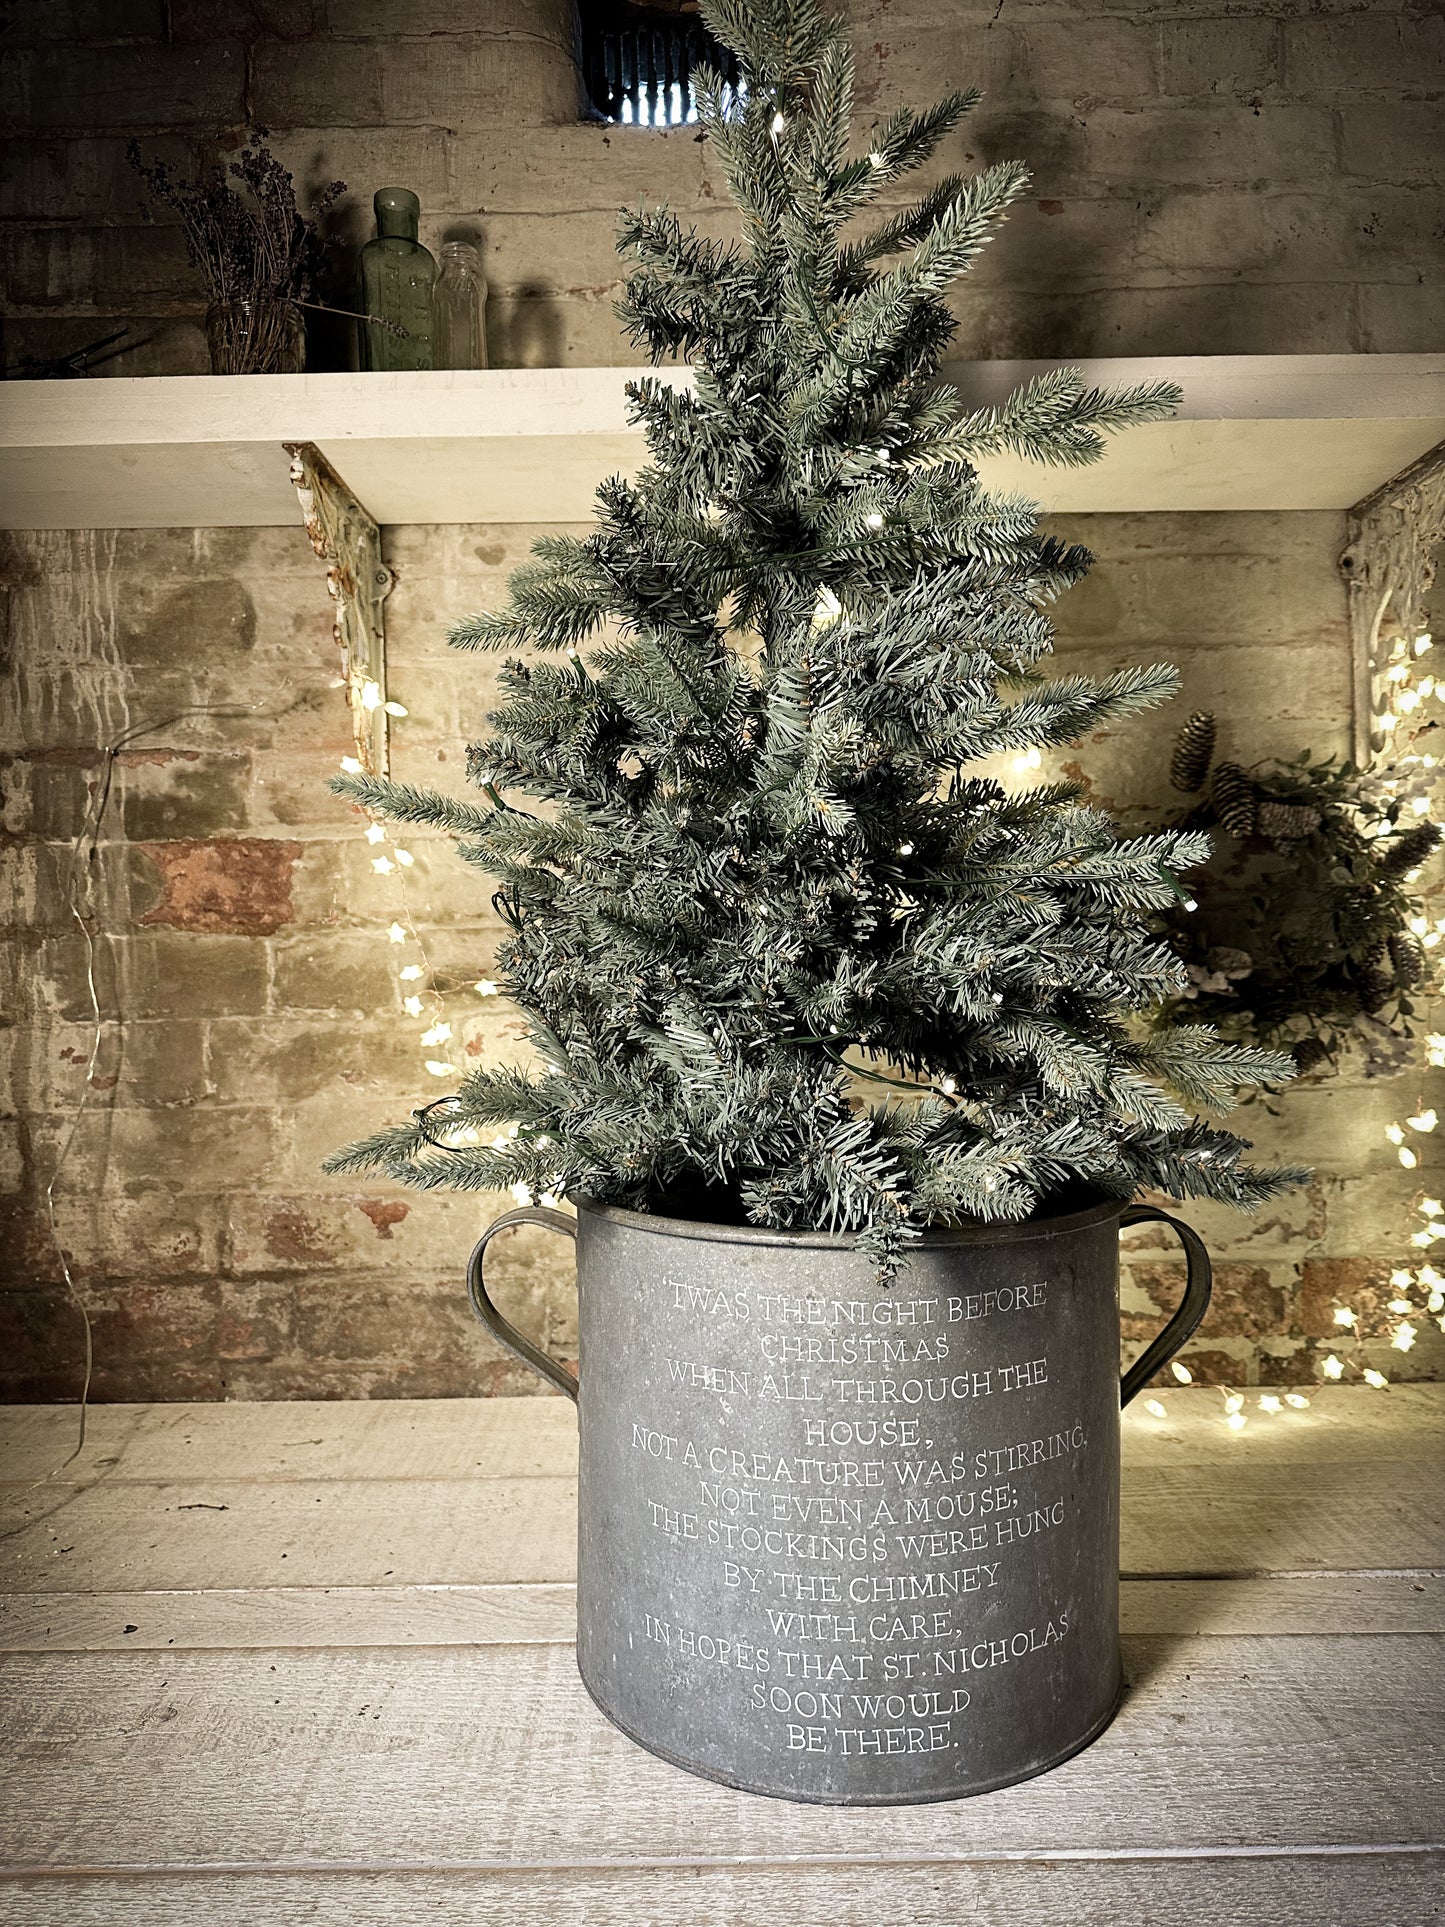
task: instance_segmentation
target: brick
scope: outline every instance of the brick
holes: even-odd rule
[[[165,0],[8,0],[3,29],[6,46],[14,48],[57,42],[68,45],[88,41],[113,42],[129,39],[163,40],[166,32]]]
[[[59,1196],[56,1202],[61,1241],[78,1280],[86,1283],[126,1274],[192,1280],[214,1275],[219,1260],[219,1218],[206,1199],[181,1199],[169,1190],[154,1190],[132,1197]]]
[[[203,283],[186,258],[183,239],[177,229],[160,225],[151,227],[44,227],[6,230],[3,238],[6,299],[12,308],[35,310],[63,307],[145,315],[182,304],[193,308],[203,297]]]
[[[1392,104],[1409,95],[1438,95],[1445,87],[1445,15],[1403,10],[1290,19],[1282,22],[1285,85],[1291,94],[1352,104],[1363,94],[1378,93]]]
[[[30,1285],[0,1290],[0,1398],[9,1401],[69,1402],[79,1397],[84,1373],[83,1325],[72,1301],[62,1287]]]
[[[127,837],[138,845],[171,838],[194,838],[200,833],[239,830],[245,826],[250,767],[246,752],[217,754],[191,749],[158,748],[150,752],[133,751],[131,764],[120,771],[120,815]],[[154,873],[146,867],[156,860],[148,858],[136,864],[137,879]]]
[[[261,1012],[267,997],[267,957],[263,943],[246,937],[169,931],[147,931],[119,941],[115,947],[120,955],[119,984],[123,1006],[130,1017],[151,1015],[196,1018]]]
[[[495,36],[516,35],[541,40],[569,54],[575,45],[573,19],[566,0],[489,0],[484,14],[486,29]],[[465,33],[474,32],[483,16],[473,0],[411,0],[393,23],[400,36]],[[375,35],[379,21],[372,0],[326,0],[326,19],[329,32],[338,37]]]
[[[117,128],[146,131],[237,124],[243,119],[242,87],[245,52],[235,43],[212,44],[201,50],[158,43],[102,47],[71,46],[17,53],[0,76],[0,117],[21,128],[90,130]]]
[[[382,930],[373,934],[343,935],[331,933],[278,944],[275,951],[275,1000],[278,1007],[290,1009],[365,1012],[393,1008],[397,994],[396,951]]]
[[[1213,1297],[1201,1331],[1201,1339],[1208,1340],[1222,1336],[1255,1338],[1282,1330],[1288,1313],[1288,1294],[1271,1276],[1267,1267],[1230,1262],[1215,1264]],[[1128,1261],[1129,1280],[1146,1294],[1160,1314],[1171,1315],[1182,1298],[1185,1274],[1183,1264],[1154,1262],[1135,1258]],[[1131,1336],[1146,1336],[1148,1319],[1136,1320],[1146,1329],[1130,1332]]]
[[[84,138],[10,139],[0,142],[0,211],[8,218],[48,223],[64,220],[135,220],[140,216],[145,190],[126,160],[126,139],[91,135]],[[163,159],[186,175],[195,176],[199,166],[197,143],[179,136],[157,138],[146,143],[147,158]],[[153,209],[156,225],[173,225],[175,219],[168,208]]]
[[[259,755],[255,761],[252,785],[247,800],[247,821],[256,831],[286,831],[307,839],[340,840],[362,834],[362,824],[352,805],[330,792],[326,785],[330,773],[337,769],[341,756],[354,754],[355,744],[344,712],[336,719],[334,736],[302,755]],[[400,768],[393,756],[393,774]]]
[[[414,130],[372,125],[303,125],[273,135],[268,145],[299,182],[345,181],[349,188],[328,217],[327,234],[354,247],[374,234],[373,195],[380,186],[401,182],[413,190],[427,211],[450,206],[450,142],[439,138],[418,139]]]
[[[1359,349],[1372,353],[1439,353],[1443,276],[1432,263],[1424,266],[1416,284],[1359,288],[1360,311]]]
[[[276,1167],[283,1126],[271,1108],[193,1106],[167,1110],[118,1110],[110,1121],[110,1143],[107,1162],[107,1190],[125,1192],[135,1186],[135,1174],[144,1173],[145,1186],[210,1196],[223,1192],[265,1187]]]
[[[580,119],[581,95],[577,68],[570,47],[531,38],[476,33],[381,43],[378,51],[385,123],[463,128],[487,121],[512,127],[564,125]]]
[[[1339,1349],[1352,1344],[1352,1334],[1335,1323],[1334,1312],[1337,1307],[1353,1308],[1364,1330],[1386,1330],[1395,1322],[1387,1312],[1388,1301],[1398,1295],[1389,1282],[1391,1269],[1411,1261],[1406,1256],[1307,1257],[1302,1264],[1298,1308],[1299,1328],[1307,1336],[1331,1341]],[[1404,1235],[1400,1239],[1401,1251],[1409,1250]]]
[[[287,42],[302,40],[322,30],[326,11],[324,0],[169,0],[169,37],[177,43],[208,42],[219,40],[253,41],[262,37]]]
[[[1253,1359],[1243,1341],[1232,1341],[1239,1349],[1231,1349],[1229,1343],[1201,1345],[1191,1340],[1178,1354],[1178,1362],[1188,1370],[1195,1382],[1208,1385],[1239,1386],[1249,1384]],[[1126,1365],[1144,1350],[1147,1340],[1155,1335],[1154,1330],[1136,1337],[1127,1333],[1123,1356]],[[1166,1365],[1148,1381],[1148,1387],[1165,1391],[1176,1389],[1179,1382]]]
[[[1134,259],[1137,212],[1131,200],[1065,199],[1048,198],[1018,202],[955,296],[965,307],[997,287],[1046,291],[1117,286],[1124,264]]]
[[[237,672],[257,645],[257,612],[249,584],[233,575],[188,575],[178,580],[164,575],[128,582],[128,599],[117,611],[115,647],[130,665],[162,664],[183,667],[193,675],[199,649],[204,645],[207,667],[214,676]],[[147,750],[165,746],[148,737]],[[190,741],[193,724],[187,719],[185,741]],[[236,726],[233,721],[227,733],[233,738]]]
[[[203,1102],[210,1093],[206,1063],[206,1037],[203,1023],[181,1019],[161,1021],[129,1018],[123,1027],[105,1025],[91,1083],[92,1101],[97,1107],[168,1107]],[[24,1097],[27,1110],[42,1111],[54,1104],[74,1105],[82,1093],[84,1071],[91,1054],[94,1027],[84,1022],[30,1028]]]
[[[589,213],[610,235],[619,207],[663,200],[677,211],[707,209],[727,215],[725,196],[709,177],[709,150],[695,140],[695,129],[638,130],[582,122],[555,127],[543,142],[510,140],[499,127],[475,133],[466,125],[446,143],[452,178],[440,207],[491,214]]]
[[[1203,106],[1150,103],[1126,110],[1098,109],[1088,114],[1085,148],[1076,165],[1079,177],[1095,186],[1115,183],[1133,185],[1152,197],[1164,181],[1191,187],[1256,182],[1269,188],[1288,183],[1319,184],[1335,171],[1334,138],[1331,116],[1326,109],[1269,100],[1251,107],[1220,99]]]
[[[383,109],[381,67],[375,46],[362,43],[318,42],[300,48],[277,43],[262,42],[253,50],[250,67],[252,108],[265,126],[276,129],[340,126],[351,128],[384,126],[389,118]]]
[[[1160,85],[1166,95],[1248,95],[1268,87],[1280,77],[1279,29],[1275,20],[1234,18],[1165,22],[1159,27]]]
[[[6,1287],[22,1285],[27,1289],[63,1281],[63,1272],[42,1201],[33,1201],[21,1195],[0,1196],[0,1250],[4,1256],[3,1282]]]
[[[1154,29],[1116,16],[1094,15],[1085,26],[1076,21],[1031,21],[1021,32],[1024,55],[1023,73],[1010,75],[1008,85],[997,90],[998,97],[1007,99],[1032,98],[1054,100],[1136,100],[1154,93],[1156,64]]]
[[[0,781],[3,786],[5,825],[10,834],[26,834],[39,839],[71,842],[84,826],[90,802],[90,784],[99,765],[99,756],[59,760],[39,751],[26,758],[8,759]]]
[[[211,1027],[210,1066],[216,1096],[221,1103],[264,1103],[281,1112],[314,1099],[346,1098],[358,1118],[387,1108],[395,1091],[410,1092],[429,1081],[422,1067],[427,1052],[416,1042],[423,1025],[398,1013],[339,1022],[326,1018],[275,1017],[259,1023],[243,1018],[217,1020]],[[362,1135],[362,1128],[346,1130],[345,1135]],[[407,1104],[423,1101],[413,1095]]]
[[[1376,182],[1439,183],[1445,179],[1445,101],[1394,101],[1349,105],[1340,112],[1342,168],[1345,174]]]
[[[202,841],[180,840],[137,845],[133,855],[150,870],[157,886],[152,906],[133,916],[137,925],[158,924],[195,932],[271,935],[292,921],[291,879],[302,852],[301,844],[273,839],[234,838]]]

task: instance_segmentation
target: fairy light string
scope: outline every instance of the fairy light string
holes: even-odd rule
[[[1332,1310],[1332,1344],[1317,1364],[1324,1385],[1356,1381],[1376,1390],[1388,1390],[1391,1376],[1374,1361],[1381,1344],[1408,1356],[1430,1322],[1445,1334],[1445,1251],[1437,1264],[1430,1259],[1434,1246],[1445,1243],[1445,1199],[1422,1186],[1411,1202],[1410,1256],[1389,1270],[1387,1288],[1374,1303],[1337,1301]],[[1388,702],[1379,722],[1388,746],[1371,773],[1374,788],[1386,810],[1394,806],[1394,822],[1382,814],[1375,834],[1388,838],[1401,825],[1427,821],[1432,815],[1432,791],[1445,773],[1445,761],[1432,746],[1442,726],[1437,706],[1445,702],[1445,679],[1432,670],[1434,637],[1427,632],[1394,639],[1385,674]],[[1441,967],[1445,917],[1433,914],[1440,906],[1439,882],[1425,892],[1422,907],[1407,926],[1424,954],[1425,971],[1410,993],[1420,1019],[1419,1071],[1445,1069],[1445,979]],[[1418,1083],[1412,1110],[1384,1126],[1383,1135],[1399,1166],[1408,1173],[1420,1169],[1425,1144],[1441,1126],[1441,1115]],[[1256,1412],[1271,1419],[1310,1407],[1310,1397],[1300,1390],[1247,1392],[1221,1385],[1222,1417],[1228,1430],[1240,1434]],[[1152,1396],[1141,1403],[1153,1419],[1167,1420],[1169,1410],[1162,1396]],[[1194,1382],[1189,1367],[1176,1360],[1169,1369],[1179,1387]],[[1417,881],[1420,869],[1408,873],[1407,882]]]

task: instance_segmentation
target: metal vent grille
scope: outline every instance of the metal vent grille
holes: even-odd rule
[[[610,123],[646,126],[680,126],[697,121],[693,76],[697,66],[707,66],[720,73],[733,88],[739,81],[736,57],[715,40],[694,12],[667,12],[654,7],[614,4],[582,7],[582,57],[584,81],[593,112]]]

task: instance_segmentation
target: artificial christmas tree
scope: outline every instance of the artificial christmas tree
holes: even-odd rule
[[[943,300],[1025,184],[1013,164],[946,180],[866,233],[850,224],[933,154],[975,96],[894,117],[850,156],[851,59],[841,29],[813,0],[703,0],[708,26],[740,56],[739,87],[697,76],[699,112],[742,215],[738,244],[699,240],[664,212],[625,218],[626,328],[653,355],[694,361],[692,393],[649,377],[630,391],[652,458],[637,480],[605,483],[591,534],[541,542],[506,611],[459,624],[459,647],[535,651],[553,661],[509,661],[489,740],[469,752],[478,805],[358,775],[336,786],[375,813],[447,829],[490,878],[510,933],[493,974],[527,1017],[542,1069],[473,1072],[453,1095],[335,1157],[332,1169],[544,1199],[496,1221],[472,1253],[468,1288],[490,1330],[580,1404],[578,1667],[603,1711],[646,1746],[706,1777],[796,1799],[847,1802],[937,1799],[1008,1783],[1063,1759],[1103,1729],[1118,1702],[1118,1409],[1194,1330],[1208,1301],[1208,1259],[1186,1226],[1187,1291],[1169,1326],[1119,1384],[1118,1231],[1163,1213],[1127,1202],[1144,1186],[1252,1205],[1299,1174],[1250,1169],[1242,1141],[1195,1112],[1227,1108],[1240,1084],[1289,1076],[1292,1060],[1191,1028],[1149,1029],[1142,1014],[1183,982],[1183,966],[1146,920],[1177,900],[1208,839],[1178,830],[1124,842],[1069,782],[1010,789],[995,773],[1172,694],[1169,668],[1045,680],[1050,601],[1088,568],[1087,553],[1040,532],[1032,505],[986,491],[974,463],[999,448],[1062,463],[1093,460],[1107,431],[1168,412],[1173,390],[1096,393],[1068,369],[1038,379],[998,408],[967,412],[938,375],[953,323]],[[578,1239],[580,1383],[504,1321],[482,1279],[489,1239],[526,1220]]]
[[[544,1069],[472,1072],[439,1117],[379,1133],[333,1161],[419,1184],[574,1194],[713,1221],[851,1232],[888,1267],[928,1224],[1022,1218],[1078,1191],[1126,1200],[1142,1186],[1251,1206],[1293,1177],[1246,1167],[1240,1140],[1191,1112],[1226,1109],[1238,1085],[1288,1076],[1291,1060],[1218,1042],[1207,1029],[1135,1030],[1129,1018],[1180,986],[1178,962],[1145,928],[1149,913],[1186,896],[1179,877],[1208,853],[1204,836],[1175,832],[1127,841],[1066,782],[1009,791],[985,765],[1062,744],[1171,696],[1175,673],[1161,665],[1045,680],[1050,602],[1088,569],[1088,553],[1040,531],[1033,505],[983,489],[974,462],[1002,448],[1055,464],[1091,461],[1108,431],[1170,412],[1172,389],[1096,393],[1066,368],[1033,381],[998,408],[965,412],[938,372],[954,324],[941,295],[977,256],[1027,181],[1014,163],[946,180],[866,232],[851,223],[929,158],[977,99],[967,91],[920,115],[900,111],[850,156],[851,56],[837,25],[810,0],[715,0],[705,16],[743,61],[742,89],[699,80],[700,116],[742,215],[739,243],[702,241],[664,211],[625,217],[619,245],[636,263],[621,312],[629,334],[656,359],[685,354],[697,370],[692,394],[648,378],[629,391],[652,457],[636,480],[605,483],[591,534],[548,538],[514,581],[511,609],[458,624],[458,648],[535,651],[556,660],[508,663],[491,738],[470,752],[480,806],[357,775],[335,786],[378,814],[455,831],[467,860],[500,883],[494,901],[512,932],[493,974],[527,1017]]]

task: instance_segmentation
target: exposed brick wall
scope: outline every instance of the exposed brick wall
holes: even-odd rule
[[[99,1396],[115,1398],[454,1394],[535,1389],[465,1314],[461,1271],[472,1239],[505,1200],[410,1194],[380,1183],[321,1177],[325,1151],[405,1112],[428,1095],[420,1023],[400,1011],[399,960],[387,927],[409,908],[437,973],[462,984],[487,972],[497,935],[485,884],[440,842],[409,837],[417,862],[407,884],[374,875],[358,817],[324,790],[324,774],[348,745],[320,571],[298,529],[13,537],[4,555],[10,617],[5,716],[7,861],[20,925],[9,933],[18,1023],[0,1034],[12,1054],[20,1162],[4,1177],[12,1277],[0,1301],[0,1390],[46,1397],[73,1389],[80,1349],[38,1200],[68,1126],[90,1048],[83,946],[68,923],[60,882],[104,742],[125,726],[206,701],[242,714],[192,718],[140,739],[121,759],[94,881],[103,928],[97,983],[108,1022],[90,1103],[58,1190],[60,1235],[96,1321]],[[1343,747],[1348,663],[1333,559],[1343,531],[1333,514],[1072,518],[1101,561],[1088,585],[1060,604],[1060,663],[1093,671],[1168,656],[1184,671],[1184,705],[1217,705],[1236,755]],[[1307,1380],[1332,1339],[1336,1293],[1363,1304],[1406,1253],[1411,1196],[1445,1179],[1435,1138],[1413,1179],[1392,1161],[1381,1127],[1417,1101],[1414,1080],[1347,1077],[1300,1088],[1247,1122],[1265,1152],[1315,1162],[1315,1184],[1248,1220],[1214,1206],[1188,1208],[1222,1265],[1216,1307],[1188,1355],[1201,1375],[1236,1383]],[[411,713],[393,729],[396,774],[461,790],[460,750],[493,698],[495,663],[444,647],[447,617],[496,602],[536,530],[458,527],[387,532],[398,583],[388,606],[391,688]],[[1170,800],[1161,776],[1171,714],[1105,732],[1072,758],[1102,800],[1133,822]],[[576,1344],[567,1252],[543,1234],[524,1234],[502,1260],[508,1305],[561,1354]],[[1177,1295],[1183,1272],[1169,1238],[1149,1228],[1131,1235],[1125,1334],[1137,1346]],[[516,1060],[525,1050],[507,1007],[463,989],[447,999],[454,1052],[471,1061]],[[1439,1370],[1445,1349],[1430,1328],[1408,1360],[1386,1354],[1391,1373]]]
[[[1034,168],[1034,189],[960,298],[961,353],[991,356],[1434,350],[1445,261],[1439,191],[1445,157],[1445,16],[1432,0],[852,0],[865,117],[970,81],[986,89],[986,102],[940,157],[940,168],[1016,156]],[[0,148],[7,359],[88,340],[127,320],[144,340],[107,372],[204,371],[201,292],[172,227],[142,222],[139,188],[122,160],[131,133],[189,167],[234,148],[248,119],[266,126],[303,185],[341,176],[352,185],[337,226],[345,243],[365,238],[374,188],[401,181],[420,193],[429,242],[455,230],[480,233],[491,288],[490,345],[499,366],[626,361],[610,309],[618,275],[609,240],[618,205],[663,197],[707,228],[729,223],[715,166],[691,133],[580,125],[569,0],[400,0],[388,7],[348,0],[10,0],[0,24],[0,109],[13,134]]]
[[[190,718],[139,738],[120,759],[94,879],[104,1047],[56,1203],[62,1241],[97,1326],[97,1394],[107,1398],[423,1394],[534,1389],[465,1316],[460,1266],[492,1203],[320,1177],[324,1151],[421,1101],[427,1080],[385,932],[402,905],[322,776],[347,745],[320,571],[299,529],[11,537],[3,559],[6,938],[4,1139],[0,1391],[46,1397],[74,1390],[81,1347],[40,1206],[90,1055],[84,949],[65,906],[65,872],[104,744],[128,724],[209,702],[248,713]],[[1443,17],[1437,5],[1156,0],[854,0],[864,114],[974,79],[989,97],[939,166],[1023,156],[1036,185],[959,299],[960,353],[992,356],[1430,349],[1440,346]],[[132,132],[186,167],[232,149],[248,119],[265,124],[302,182],[349,179],[341,238],[361,239],[374,186],[400,180],[422,195],[428,239],[474,227],[484,238],[493,360],[516,364],[629,361],[613,320],[612,210],[661,197],[710,230],[729,222],[711,157],[689,131],[614,130],[578,123],[569,0],[169,0],[12,0],[0,22],[5,358],[77,344],[126,320],[147,339],[108,374],[203,370],[202,293],[170,225],[145,223],[122,150]],[[1168,656],[1186,675],[1179,712],[1104,736],[1070,760],[1129,822],[1161,803],[1162,743],[1188,707],[1219,708],[1236,757],[1343,746],[1349,672],[1335,516],[1101,517],[1076,525],[1102,564],[1061,609],[1062,660],[1088,670]],[[1416,1100],[1413,1081],[1341,1079],[1301,1089],[1252,1118],[1264,1148],[1316,1162],[1316,1184],[1251,1221],[1193,1208],[1222,1263],[1218,1304],[1190,1354],[1200,1374],[1238,1383],[1311,1376],[1340,1293],[1363,1303],[1403,1255],[1413,1183],[1388,1159],[1380,1127]],[[460,785],[460,749],[488,705],[489,666],[445,651],[447,618],[496,601],[533,530],[388,530],[399,582],[388,608],[398,774]],[[461,976],[485,972],[496,935],[481,882],[420,837],[409,896],[434,966]],[[576,1343],[563,1256],[542,1237],[505,1256],[510,1305],[562,1355]],[[1127,1337],[1140,1344],[1180,1281],[1168,1240],[1146,1229],[1133,1239],[1124,1300]],[[472,1062],[521,1050],[505,1007],[458,993],[449,1012]],[[1439,1369],[1443,1349],[1433,1331],[1391,1371]],[[1439,1190],[1439,1152],[1425,1139],[1423,1176]]]

